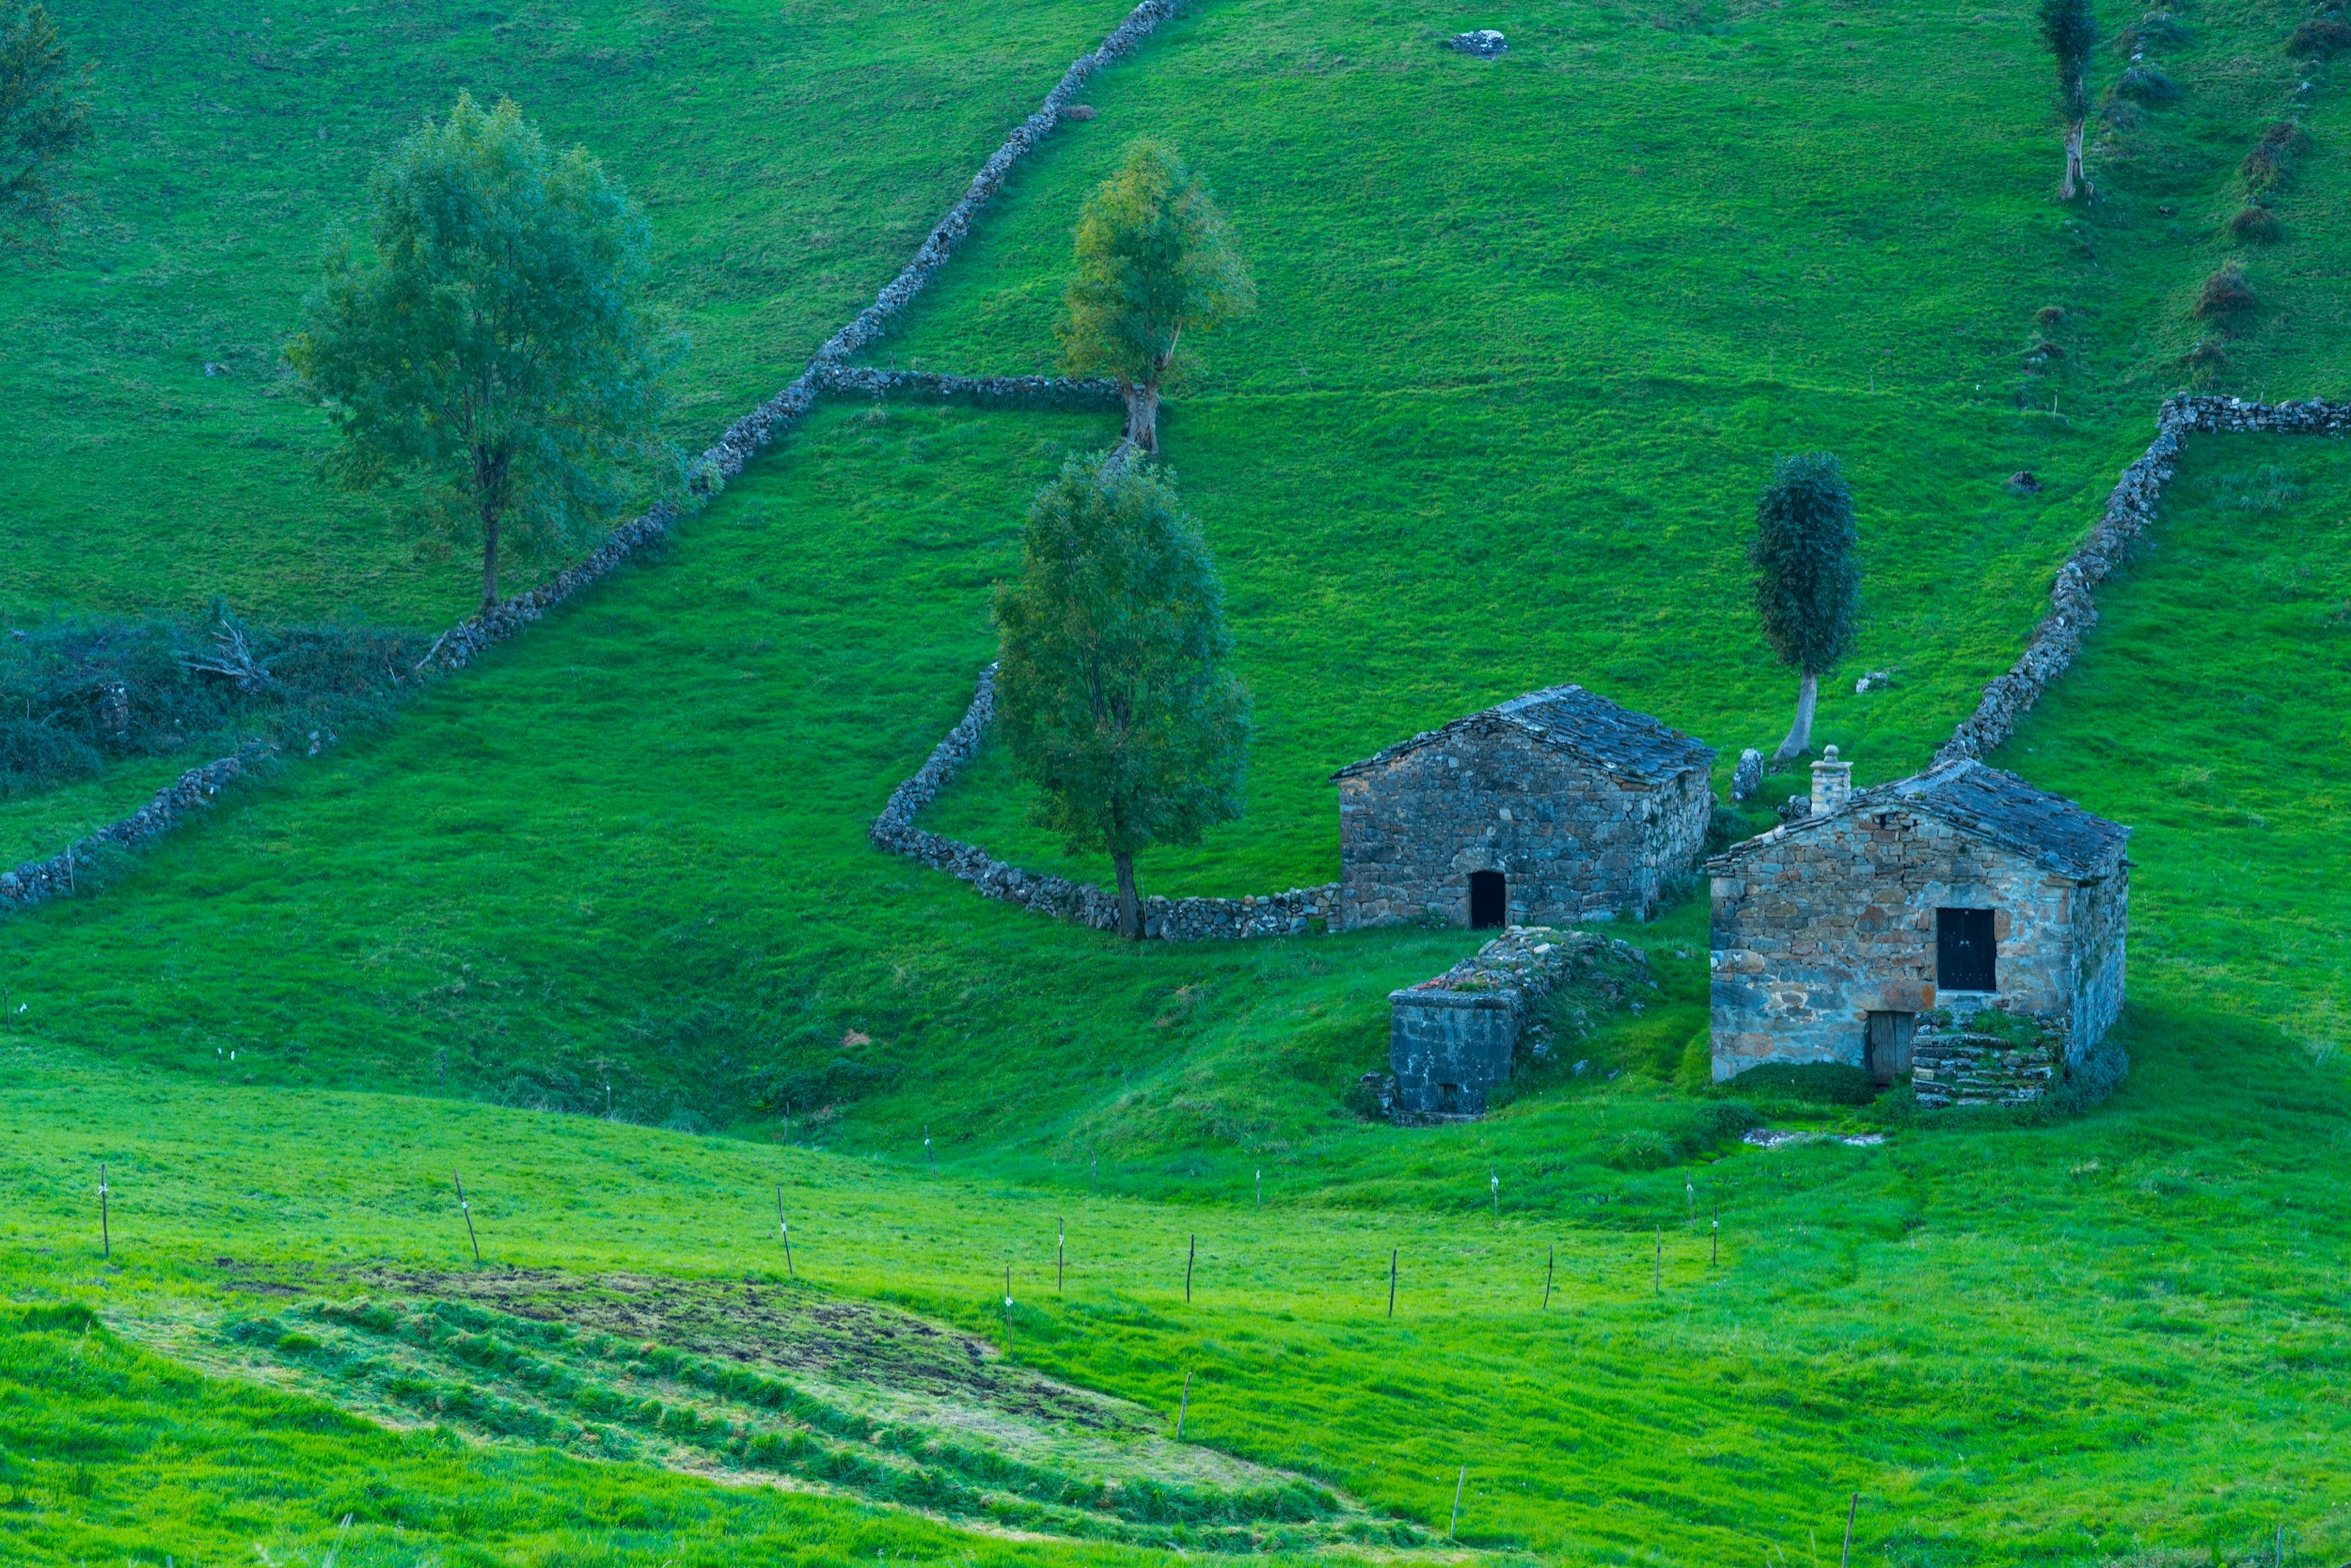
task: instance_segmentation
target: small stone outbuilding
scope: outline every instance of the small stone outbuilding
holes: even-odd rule
[[[1338,771],[1342,851],[1341,925],[1347,929],[1428,919],[1476,928],[1647,918],[1672,878],[1695,871],[1711,813],[1711,749],[1649,716],[1628,711],[1577,685],[1534,692],[1415,737]]]
[[[1857,794],[1850,790],[1850,763],[1815,762],[1811,815],[1737,845],[1707,863],[1712,881],[1711,1028],[1713,1077],[1719,1082],[1763,1062],[1837,1062],[1867,1068],[1885,1082],[1916,1068],[1922,1102],[1950,1093],[1936,1079],[1967,1074],[1966,1100],[2027,1100],[2083,1065],[2119,1013],[2125,997],[2128,830],[1970,758]],[[1966,1019],[1979,1014],[2032,1022],[2025,1037],[1968,1030]]]

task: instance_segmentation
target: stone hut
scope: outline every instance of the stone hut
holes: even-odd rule
[[[1394,746],[1333,774],[1341,796],[1341,925],[1350,929],[1426,918],[1477,928],[1592,922],[1622,914],[1646,920],[1671,879],[1694,870],[1711,814],[1711,749],[1646,716],[1633,713],[1573,684],[1523,695]]]
[[[1811,812],[1708,861],[1712,882],[1711,1032],[1713,1078],[1719,1082],[1763,1062],[1839,1062],[1868,1068],[1884,1082],[1913,1070],[1922,1103],[2028,1100],[2084,1063],[2118,1014],[2125,997],[2128,830],[1974,759],[1954,760],[1887,786],[1852,793],[1850,763],[1815,762]],[[2011,1019],[2000,1031],[1969,1030],[1970,1017],[1991,1012]],[[1965,1092],[1947,1090],[1955,1075],[1968,1079]]]

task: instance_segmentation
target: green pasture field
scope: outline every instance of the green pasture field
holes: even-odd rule
[[[2106,591],[2088,654],[1998,760],[2136,827],[2130,1080],[2109,1106],[2064,1122],[1813,1109],[1706,1092],[1703,896],[1638,929],[1661,989],[1567,1048],[1483,1124],[1408,1132],[1361,1121],[1347,1092],[1385,1053],[1385,996],[1474,946],[1453,930],[1142,948],[1029,916],[867,845],[864,824],[965,706],[1029,494],[1111,418],[832,402],[661,550],[375,731],[262,780],[78,897],[0,922],[0,1267],[19,1327],[0,1327],[0,1560],[339,1563],[1126,1559],[1132,1548],[1010,1540],[839,1496],[726,1485],[470,1429],[356,1426],[292,1350],[275,1390],[166,1360],[239,1320],[382,1289],[372,1270],[466,1265],[447,1176],[465,1173],[490,1265],[773,1281],[773,1186],[783,1183],[806,1290],[880,1298],[1000,1340],[1008,1264],[1015,1359],[1166,1412],[1191,1372],[1193,1437],[1440,1532],[1466,1464],[1465,1546],[1572,1562],[1824,1562],[1859,1491],[1859,1563],[2249,1562],[2284,1524],[2290,1562],[2338,1562],[2350,1546],[2339,878],[2351,464],[2330,440],[2199,438],[2154,533]],[[1793,692],[1755,633],[1739,550],[1772,456],[1823,445],[1844,455],[1862,510],[1866,627],[1820,722],[1872,783],[1917,768],[2016,650],[2202,326],[2186,314],[2239,195],[2234,163],[2303,79],[2277,49],[2299,8],[2199,3],[2157,56],[2186,91],[2093,151],[2102,202],[2058,210],[2045,72],[2022,5],[1929,16],[1833,4],[1454,11],[1362,0],[1311,9],[1209,0],[1088,90],[1102,116],[1056,138],[879,360],[981,371],[1046,363],[1076,204],[1135,133],[1176,140],[1224,197],[1264,298],[1165,417],[1169,458],[1218,556],[1258,721],[1249,816],[1198,848],[1144,856],[1147,892],[1266,892],[1336,874],[1332,767],[1533,685],[1574,678],[1735,752],[1777,740]],[[371,151],[463,83],[516,88],[551,131],[587,140],[650,201],[678,313],[696,330],[679,430],[700,435],[770,387],[893,269],[997,139],[1114,11],[406,11],[240,16],[234,49],[127,8],[87,14],[125,61],[88,229],[0,298],[47,360],[10,359],[11,609],[200,604],[434,622],[464,611],[463,563],[413,559],[382,500],[334,497],[307,477],[320,427],[266,379],[317,235]],[[2318,68],[2308,158],[2219,383],[2278,395],[2341,392],[2339,112]],[[1021,790],[991,754],[928,821],[1036,866],[1093,870],[1027,826]],[[26,853],[154,787],[131,770],[0,814]],[[194,119],[223,105],[355,106],[324,142]],[[1888,1141],[1755,1151],[1734,1135],[1755,1119]],[[1513,52],[1481,63],[1436,47],[1465,25],[1504,26]],[[92,1257],[98,1162],[115,1182],[117,1257]],[[1054,1226],[1069,1225],[1077,1272],[1050,1295]]]
[[[654,240],[657,303],[693,340],[675,379],[674,435],[690,452],[798,373],[810,351],[894,273],[1012,124],[1124,13],[1115,0],[1017,0],[974,8],[896,0],[861,5],[720,0],[550,5],[438,0],[363,5],[294,0],[260,6],[159,7],[129,0],[69,0],[51,10],[77,57],[97,60],[94,149],[69,177],[83,209],[47,265],[9,260],[0,288],[1,549],[0,613],[15,620],[47,610],[199,609],[216,593],[257,620],[349,615],[410,625],[444,625],[470,611],[463,562],[423,552],[395,527],[394,497],[337,496],[312,475],[328,436],[323,416],[299,401],[280,355],[331,227],[359,219],[367,172],[398,138],[465,91],[514,97],[552,141],[587,144],[647,208]]]

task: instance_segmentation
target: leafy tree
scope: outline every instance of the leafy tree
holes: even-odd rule
[[[1128,408],[1127,439],[1145,453],[1157,453],[1156,421],[1161,391],[1184,366],[1178,350],[1186,332],[1206,333],[1254,307],[1254,286],[1205,186],[1165,145],[1146,140],[1132,145],[1120,170],[1090,196],[1081,215],[1075,245],[1078,271],[1069,291],[1066,317],[1060,329],[1067,363],[1073,373],[1103,373],[1116,379]]]
[[[370,245],[333,248],[288,356],[312,393],[330,410],[343,440],[329,473],[354,488],[412,473],[425,482],[425,513],[457,538],[481,542],[483,608],[496,604],[501,548],[567,544],[611,513],[626,461],[666,455],[653,433],[660,406],[659,374],[674,356],[637,307],[647,267],[647,230],[640,211],[584,149],[553,153],[509,99],[486,113],[463,94],[445,120],[427,120],[373,175]]]
[[[1855,515],[1849,488],[1834,455],[1820,453],[1783,457],[1759,502],[1757,532],[1749,558],[1758,570],[1755,591],[1766,636],[1782,662],[1802,673],[1795,720],[1775,754],[1778,760],[1791,759],[1808,750],[1820,677],[1850,653],[1857,632],[1860,576]]]
[[[87,103],[70,95],[75,80],[87,82],[93,68],[72,72],[54,24],[38,0],[34,5],[0,4],[0,219],[34,224],[55,231],[64,204],[50,181],[57,162],[90,139]]]
[[[1197,525],[1181,510],[1170,476],[1150,465],[1106,455],[1071,460],[1031,503],[1020,580],[998,587],[994,614],[1001,637],[997,720],[1022,772],[1043,789],[1037,821],[1063,834],[1074,852],[1104,851],[1114,863],[1123,931],[1137,940],[1144,935],[1134,864],[1136,852],[1154,844],[1196,844],[1207,826],[1240,816],[1249,723],[1248,694],[1223,664],[1229,649],[1217,577]]]
[[[2038,21],[2042,36],[2053,57],[2057,71],[2059,108],[2066,124],[2064,172],[2061,187],[2062,199],[2070,201],[2091,191],[2083,166],[2084,136],[2090,101],[2086,82],[2088,61],[2097,41],[2097,25],[2091,0],[2040,0]]]

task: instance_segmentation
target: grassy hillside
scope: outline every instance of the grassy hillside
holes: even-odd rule
[[[451,1396],[440,1431],[386,1435],[315,1400],[382,1412],[382,1384],[337,1381],[316,1304],[460,1293],[463,1230],[441,1184],[465,1172],[493,1270],[507,1265],[774,1283],[772,1186],[783,1182],[808,1289],[880,1298],[1000,1337],[1012,1269],[1016,1360],[1164,1412],[1194,1374],[1189,1436],[1437,1531],[1470,1465],[1468,1544],[1574,1561],[1749,1562],[1834,1547],[1847,1495],[1865,1493],[1860,1558],[1898,1563],[2245,1561],[2285,1521],[2293,1561],[2340,1561],[2350,1532],[2344,1314],[2339,815],[2350,481],[2337,443],[2201,441],[2151,547],[2113,585],[2081,668],[1998,759],[2136,828],[2132,1077],[2083,1121],[1921,1120],[1742,1102],[1699,1089],[1705,910],[1688,901],[1632,933],[1662,985],[1575,1050],[1594,1070],[1540,1075],[1485,1124],[1414,1132],[1362,1123],[1347,1107],[1359,1073],[1384,1060],[1386,990],[1444,967],[1465,932],[1135,949],[975,899],[960,883],[873,852],[864,823],[967,702],[993,580],[1012,567],[1024,500],[1106,417],[829,405],[657,557],[404,712],[397,725],[262,782],[92,894],[0,923],[4,1286],[12,1301],[94,1306],[0,1331],[0,1556],[318,1559],[352,1514],[344,1562],[943,1561],[1122,1556],[1121,1549],[999,1542],[869,1505],[714,1486],[529,1437],[523,1363],[414,1365]],[[2073,214],[2050,203],[2045,72],[2022,7],[1929,17],[1808,3],[1486,14],[1353,0],[1309,12],[1212,0],[1103,79],[883,358],[961,370],[1029,369],[1048,357],[1076,204],[1133,134],[1162,133],[1207,170],[1258,270],[1264,307],[1206,358],[1164,428],[1187,497],[1207,528],[1259,707],[1249,816],[1196,851],[1150,855],[1147,888],[1262,891],[1335,871],[1326,774],[1388,740],[1546,681],[1577,678],[1723,747],[1770,746],[1792,684],[1761,649],[1739,561],[1752,496],[1773,455],[1828,445],[1854,476],[1869,563],[1855,669],[1890,669],[1890,690],[1826,693],[1819,737],[1855,757],[1865,783],[1917,767],[2040,614],[2050,575],[2143,441],[2160,392],[2199,376],[2273,393],[2336,391],[2330,256],[2351,224],[2321,68],[2299,181],[2276,198],[2286,237],[2254,256],[2262,306],[2184,365],[2237,167],[2301,78],[2278,47],[2299,10],[2199,4],[2151,51],[2183,91],[2095,150],[2103,199]],[[796,361],[899,258],[1013,117],[1108,15],[278,16],[386,137],[463,82],[542,82],[549,127],[590,140],[649,195],[695,329],[686,418],[713,423]],[[229,255],[236,226],[105,164],[124,231],[213,258],[125,305],[75,256],[0,305],[131,346],[0,374],[36,436],[20,464],[25,580],[16,602],[181,603],[244,582],[265,609],[427,618],[461,609],[462,573],[408,563],[380,512],[287,481],[286,453],[222,438],[316,439],[317,424],[243,371],[165,391],[216,310],[263,360],[330,202],[297,172],[334,136],[234,144],[268,242]],[[1026,824],[999,757],[941,803],[931,825],[1089,873]],[[123,774],[4,820],[28,844],[151,787]],[[1776,1124],[1890,1134],[1766,1154],[1730,1135],[1760,1114]],[[207,50],[216,78],[275,102],[277,52]],[[93,460],[132,471],[106,520],[63,497]],[[193,413],[144,464],[114,461],[162,398]],[[117,1181],[119,1258],[89,1257],[99,1159]],[[1512,52],[1479,63],[1436,47],[1472,23],[1506,28]],[[170,1369],[158,1351],[281,1384],[259,1392]],[[743,1480],[724,1442],[662,1452]],[[116,390],[72,403],[57,386],[75,364]],[[1050,1297],[1054,1228],[1079,1265]],[[1390,1249],[1403,1266],[1395,1320],[1384,1314]]]
[[[0,612],[200,606],[215,592],[264,620],[345,612],[429,627],[470,610],[463,564],[417,556],[385,497],[342,497],[314,480],[324,421],[295,399],[279,356],[330,227],[358,215],[367,172],[398,138],[464,91],[514,97],[557,144],[587,144],[649,209],[660,302],[694,340],[677,375],[676,435],[693,450],[798,371],[809,352],[894,273],[978,164],[1067,66],[1124,14],[1114,0],[1020,0],[976,11],[901,2],[852,7],[739,4],[355,6],[309,0],[257,10],[69,0],[51,11],[77,56],[99,61],[95,150],[69,171],[84,211],[49,263],[7,258],[0,295],[0,414],[12,436],[0,449],[0,535],[12,566],[0,588]]]

